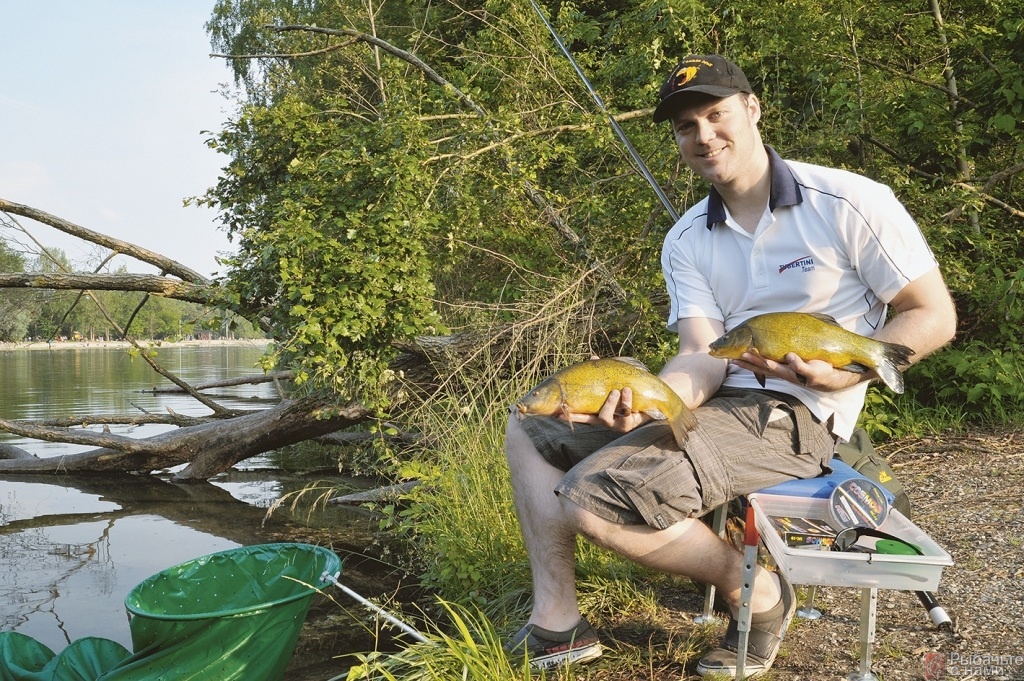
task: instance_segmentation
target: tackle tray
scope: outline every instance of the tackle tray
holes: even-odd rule
[[[888,516],[878,529],[917,546],[924,555],[906,555],[833,551],[808,547],[788,546],[770,517],[796,517],[828,522],[827,499],[752,492],[747,498],[754,510],[757,528],[775,562],[793,584],[842,586],[919,591],[937,590],[943,567],[953,565],[952,557],[917,526],[895,509],[891,509]]]

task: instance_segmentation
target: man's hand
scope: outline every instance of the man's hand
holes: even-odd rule
[[[602,425],[614,431],[623,433],[628,432],[645,423],[652,418],[645,414],[632,411],[632,391],[628,386],[620,390],[612,390],[597,414],[570,414],[567,419],[575,423],[589,423],[595,425]]]
[[[736,366],[751,371],[760,376],[777,378],[814,390],[825,392],[839,391],[850,387],[863,380],[875,377],[875,372],[859,373],[835,368],[823,360],[811,360],[806,362],[794,353],[788,353],[782,362],[774,361],[753,353],[744,353],[739,359],[731,360]]]

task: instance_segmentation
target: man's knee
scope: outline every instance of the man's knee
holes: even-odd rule
[[[504,452],[506,457],[510,462],[521,457],[524,452],[535,451],[532,440],[523,428],[521,424],[521,419],[519,415],[513,412],[509,416],[506,427]]]

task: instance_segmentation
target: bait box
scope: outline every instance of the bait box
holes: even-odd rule
[[[927,534],[897,510],[891,509],[886,519],[877,529],[920,547],[923,555],[905,555],[833,551],[788,545],[772,522],[771,517],[798,517],[829,523],[828,499],[752,492],[747,498],[754,510],[757,528],[775,562],[793,584],[842,586],[919,591],[933,591],[937,589],[943,568],[953,564],[952,557],[932,540]]]

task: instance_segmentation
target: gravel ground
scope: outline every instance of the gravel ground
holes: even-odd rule
[[[878,448],[888,458],[913,499],[913,520],[953,557],[954,565],[944,569],[937,596],[953,620],[953,632],[938,631],[928,620],[914,593],[880,590],[872,671],[885,681],[929,679],[1024,679],[1024,470],[1024,433],[1011,431],[987,434],[951,435],[934,438],[903,440]],[[787,636],[773,675],[780,679],[834,679],[856,670],[859,605],[856,589],[822,588],[816,600],[825,617],[815,622],[797,622]]]

